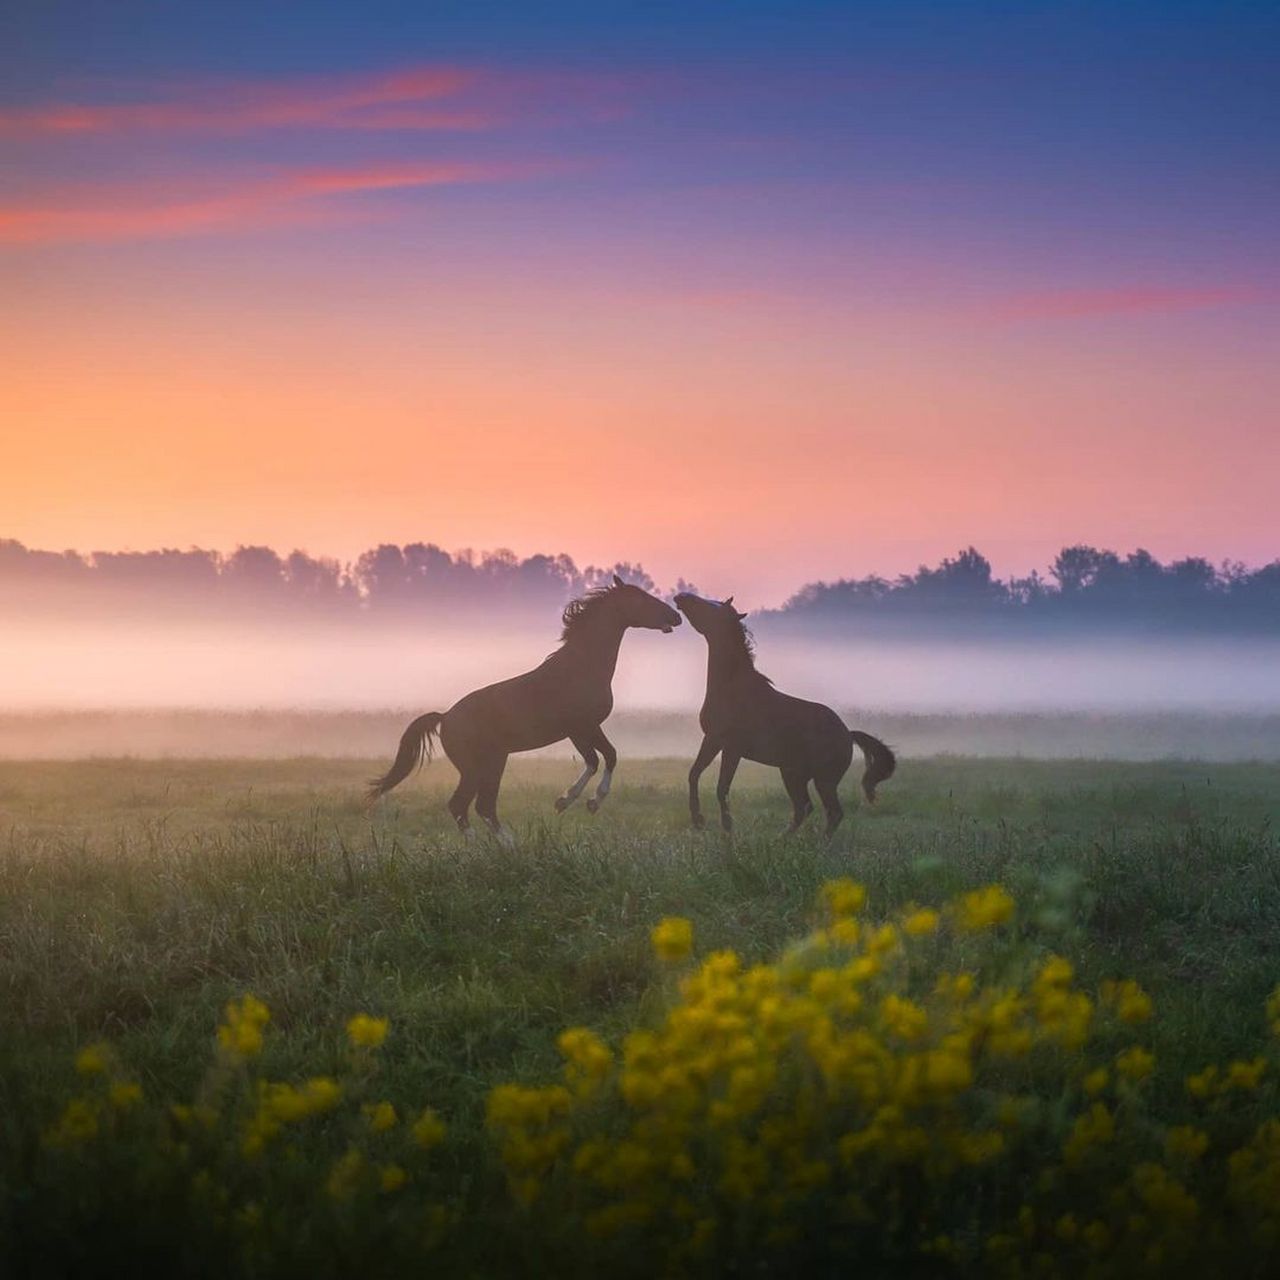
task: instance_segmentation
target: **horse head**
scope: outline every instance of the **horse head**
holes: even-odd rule
[[[687,617],[694,629],[709,638],[719,635],[739,635],[742,631],[741,622],[747,615],[734,609],[732,596],[723,601],[708,600],[689,592],[674,596],[676,607]]]
[[[615,573],[612,585],[605,594],[625,626],[658,630],[669,634],[682,620],[679,613],[664,602],[635,585],[626,583]]]

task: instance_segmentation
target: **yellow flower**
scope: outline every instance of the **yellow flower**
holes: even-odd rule
[[[1207,1150],[1209,1143],[1208,1135],[1202,1131],[1190,1126],[1179,1126],[1170,1129],[1166,1135],[1164,1144],[1166,1155],[1170,1160],[1178,1159],[1191,1160],[1198,1159]]]
[[[353,1047],[375,1049],[381,1046],[385,1040],[389,1030],[389,1020],[385,1018],[376,1018],[361,1012],[348,1021],[346,1029],[349,1042]]]
[[[846,949],[857,945],[860,935],[860,929],[857,921],[849,917],[843,917],[833,921],[828,933],[832,942]]]
[[[566,1030],[558,1037],[557,1045],[566,1062],[566,1069],[577,1080],[598,1080],[608,1074],[613,1064],[613,1054],[600,1038],[587,1028],[578,1027]]]
[[[966,894],[958,900],[957,907],[959,927],[964,930],[974,932],[1007,922],[1013,917],[1015,906],[1014,900],[1002,886],[994,884]]]
[[[693,927],[688,919],[681,917],[666,917],[655,926],[651,933],[651,942],[655,953],[659,959],[667,963],[678,963],[686,959],[692,951],[693,939]]]
[[[392,1193],[402,1188],[408,1182],[408,1174],[402,1167],[396,1164],[390,1164],[379,1167],[379,1188],[382,1193]]]
[[[866,904],[867,892],[864,886],[849,878],[839,878],[826,882],[820,892],[820,900],[832,916],[837,919],[858,914]]]
[[[411,1127],[411,1133],[418,1146],[428,1151],[443,1142],[448,1129],[433,1108],[425,1108]]]
[[[1039,988],[1061,987],[1070,984],[1074,975],[1073,966],[1065,958],[1055,955],[1050,955],[1043,965],[1035,980],[1035,985]]]
[[[326,1184],[326,1189],[330,1197],[336,1201],[343,1201],[351,1198],[357,1190],[365,1168],[364,1156],[356,1149],[352,1147],[332,1166]]]
[[[88,1098],[73,1098],[67,1104],[57,1122],[45,1135],[46,1142],[53,1146],[71,1146],[91,1140],[99,1131],[98,1111],[94,1103]]]
[[[386,1132],[395,1127],[398,1121],[398,1117],[394,1105],[386,1100],[376,1104],[366,1104],[363,1109],[372,1130],[376,1133]]]
[[[96,1042],[81,1049],[75,1059],[75,1069],[78,1074],[85,1076],[91,1076],[104,1073],[107,1069],[110,1051],[108,1046],[103,1042]]]
[[[1234,1061],[1230,1063],[1221,1087],[1224,1092],[1229,1089],[1252,1090],[1257,1088],[1266,1067],[1266,1059],[1258,1058],[1250,1062]]]
[[[1194,1097],[1202,1100],[1209,1098],[1215,1092],[1218,1076],[1218,1067],[1210,1065],[1200,1072],[1186,1077],[1186,1090]]]
[[[234,1058],[246,1058],[255,1056],[261,1052],[263,1041],[262,1029],[270,1019],[269,1011],[265,1005],[250,994],[246,994],[240,1002],[231,1001],[225,1006],[223,1023],[217,1029],[217,1041],[224,1051]]]
[[[944,998],[958,1002],[964,1002],[972,996],[975,988],[975,981],[973,975],[966,972],[953,975],[946,973],[941,974],[936,982],[934,990],[936,994]]]
[[[108,1097],[112,1106],[118,1110],[126,1110],[138,1104],[142,1099],[142,1089],[136,1082],[116,1081],[110,1087],[108,1091]]]
[[[1095,1097],[1106,1089],[1109,1082],[1109,1074],[1106,1068],[1100,1067],[1090,1072],[1083,1078],[1082,1085],[1085,1093],[1091,1097]]]
[[[1111,1006],[1121,1021],[1131,1024],[1144,1023],[1152,1017],[1153,1006],[1150,998],[1135,981],[1128,979],[1120,981],[1110,980],[1102,983],[1099,994],[1103,1004]]]
[[[1135,1046],[1119,1054],[1115,1061],[1115,1068],[1118,1074],[1134,1082],[1141,1081],[1150,1075],[1154,1067],[1155,1060],[1153,1055],[1143,1048]]]
[[[880,1014],[883,1025],[890,1032],[904,1040],[916,1040],[928,1030],[928,1016],[923,1007],[891,993],[882,1000],[880,1008]]]
[[[1109,1110],[1102,1103],[1094,1103],[1088,1112],[1078,1117],[1064,1146],[1064,1155],[1067,1163],[1071,1165],[1078,1164],[1091,1148],[1109,1143],[1114,1136],[1114,1120]]]
[[[940,921],[939,913],[934,909],[922,908],[911,912],[902,920],[902,929],[910,937],[922,937],[936,932]]]

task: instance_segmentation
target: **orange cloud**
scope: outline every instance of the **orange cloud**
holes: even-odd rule
[[[1054,291],[1022,295],[1007,300],[996,309],[1002,319],[1017,320],[1097,317],[1115,315],[1182,311],[1225,305],[1271,301],[1280,297],[1280,292],[1253,285],[1227,285],[1199,287],[1136,286],[1106,289]]]
[[[172,185],[86,187],[63,192],[60,199],[46,204],[0,204],[0,243],[25,244],[71,241],[98,241],[186,235],[332,218],[336,211],[316,204],[328,197],[371,192],[516,180],[564,170],[564,164],[519,162],[421,162],[373,167],[294,170],[263,178],[232,181],[212,189],[206,185],[176,193]]]
[[[102,103],[61,102],[0,110],[0,137],[103,135],[144,132],[237,134],[256,130],[301,127],[361,130],[476,130],[495,127],[518,114],[524,118],[532,100],[557,108],[589,101],[597,108],[617,94],[618,79],[564,74],[529,76],[459,66],[421,65],[367,74],[301,78],[277,81],[207,83],[184,89],[181,94],[159,92],[141,101]]]
[[[59,103],[0,111],[0,135],[32,136],[142,132],[198,132],[237,133],[255,129],[297,127],[458,129],[482,127],[489,118],[478,110],[449,110],[432,106],[474,86],[480,77],[476,70],[441,66],[427,66],[366,75],[300,79],[276,83],[260,82],[202,85],[180,97],[162,97],[149,101],[99,104]]]

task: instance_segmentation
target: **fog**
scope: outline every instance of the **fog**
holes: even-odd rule
[[[441,631],[325,625],[287,630],[234,624],[187,626],[94,622],[86,626],[12,623],[0,637],[0,710],[156,708],[444,709],[469,689],[535,666],[559,642],[555,629]],[[1254,712],[1280,710],[1280,641],[1185,638],[1169,642],[1084,638],[994,644],[969,640],[802,640],[790,633],[759,637],[758,665],[783,689],[838,705],[908,712],[1144,711],[1175,710]],[[687,711],[699,705],[704,675],[705,647],[688,625],[673,633],[631,632],[624,641],[614,686],[618,709]]]

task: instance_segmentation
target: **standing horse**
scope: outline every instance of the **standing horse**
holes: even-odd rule
[[[534,750],[568,738],[585,762],[581,775],[555,803],[561,812],[576,800],[598,768],[599,754],[604,758],[605,772],[587,809],[594,813],[608,793],[618,755],[600,727],[613,708],[611,685],[624,632],[632,626],[669,632],[682,621],[674,608],[614,575],[613,584],[569,603],[563,615],[562,645],[533,670],[468,694],[444,713],[431,712],[412,721],[402,736],[396,758],[387,773],[369,783],[368,798],[371,803],[397,785],[432,754],[431,741],[437,734],[446,754],[462,776],[447,805],[461,830],[469,827],[468,811],[474,799],[476,811],[495,833],[502,833],[495,804],[509,753]]]
[[[675,604],[708,643],[708,667],[706,693],[699,719],[705,737],[689,774],[689,805],[694,827],[704,826],[698,790],[699,778],[718,753],[722,756],[717,791],[723,829],[733,829],[727,797],[739,762],[744,758],[779,768],[794,809],[790,832],[795,832],[813,810],[808,783],[813,780],[826,811],[828,836],[835,831],[843,817],[837,786],[851,764],[853,743],[859,745],[867,762],[861,785],[869,801],[874,802],[876,785],[892,775],[897,761],[886,744],[866,733],[848,729],[836,713],[827,706],[783,694],[755,667],[753,641],[731,599],[715,603],[688,592],[676,595]]]

